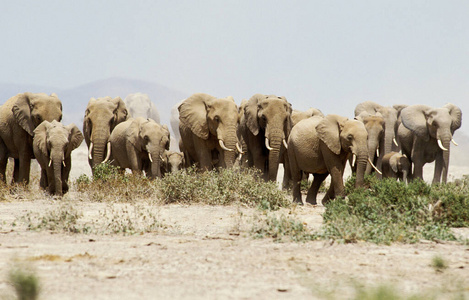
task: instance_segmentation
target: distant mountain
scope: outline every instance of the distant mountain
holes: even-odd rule
[[[171,106],[190,95],[180,91],[175,90],[159,84],[146,81],[121,78],[110,78],[93,82],[69,89],[61,89],[50,87],[45,87],[32,85],[10,84],[0,84],[0,103],[4,103],[8,99],[16,94],[28,91],[33,92],[57,93],[63,104],[63,108],[64,116],[63,120],[64,124],[75,123],[80,129],[82,126],[83,116],[88,102],[91,97],[97,98],[107,96],[115,97],[120,96],[123,100],[128,94],[139,92],[146,93],[155,104],[159,110],[162,124],[169,124]]]

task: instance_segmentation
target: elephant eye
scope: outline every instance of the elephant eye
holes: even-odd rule
[[[147,135],[144,136],[145,141],[149,142],[147,141],[149,141],[149,136]]]
[[[214,119],[216,122],[220,122],[220,120],[219,116],[215,116]]]
[[[262,115],[261,118],[263,121],[267,121],[267,119],[265,115]]]
[[[347,138],[350,142],[353,138],[353,137],[350,133],[347,137]]]

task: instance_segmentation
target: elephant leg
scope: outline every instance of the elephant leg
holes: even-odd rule
[[[65,158],[64,163],[65,161],[66,166],[62,168],[62,186],[63,194],[67,193],[69,189],[69,184],[68,184],[70,169],[71,171],[71,158],[69,157],[70,158]]]
[[[41,169],[40,186],[41,188],[46,189],[48,186],[47,174],[46,170],[42,169]]]
[[[284,169],[284,175],[282,184],[282,188],[284,189],[288,189],[290,185],[291,179],[291,170],[289,160],[287,153],[286,154],[285,152],[283,161]]]
[[[444,167],[444,163],[442,155],[439,152],[438,154],[435,161],[434,174],[432,184],[436,184],[440,183],[441,179],[442,171]]]
[[[0,173],[1,179],[5,184],[6,182],[6,170],[8,159],[8,150],[5,144],[1,138],[0,140]]]
[[[332,182],[329,188],[321,202],[322,202],[323,205],[327,204],[330,200],[335,198],[335,194],[333,184],[332,186]]]
[[[327,173],[323,174],[313,174],[314,178],[312,183],[308,191],[306,199],[306,202],[316,206],[317,202],[317,195],[320,187],[322,183],[327,177],[330,174]]]
[[[30,169],[31,163],[31,155],[28,153],[24,153],[21,157],[20,155],[19,164],[19,175],[17,183],[18,182],[24,182],[25,184],[29,184]]]
[[[20,163],[19,159],[13,159],[13,168],[12,181],[12,185],[13,183],[17,183],[19,182],[20,170]]]

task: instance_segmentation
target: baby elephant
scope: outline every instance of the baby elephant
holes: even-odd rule
[[[161,170],[161,161],[164,151],[169,149],[170,139],[169,131],[166,125],[161,125],[150,119],[145,119],[140,117],[135,119],[130,119],[117,125],[112,132],[109,139],[111,146],[111,158],[114,165],[123,169],[128,168],[135,172],[145,171],[147,177],[151,178],[162,177]]]
[[[71,152],[81,144],[84,138],[82,134],[75,124],[71,124],[66,126],[54,120],[53,122],[44,121],[34,130],[33,147],[34,154],[41,168],[41,173],[40,186],[48,191],[49,193],[61,196],[69,190],[68,181],[71,168]]]
[[[162,156],[162,160],[161,171],[162,175],[169,173],[173,173],[183,168],[185,164],[184,156],[183,152],[165,151]]]
[[[384,155],[382,161],[382,168],[383,178],[397,178],[401,181],[406,182],[411,169],[411,164],[408,158],[404,155],[400,153],[396,152],[391,152]]]

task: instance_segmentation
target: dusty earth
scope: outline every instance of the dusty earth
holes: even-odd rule
[[[125,235],[104,230],[91,233],[59,233],[47,230],[29,231],[24,216],[43,215],[68,203],[83,214],[82,222],[97,224],[111,221],[114,211],[125,220],[130,220],[136,205],[93,203],[70,194],[62,199],[55,199],[45,195],[34,201],[12,197],[0,203],[0,299],[14,299],[14,292],[7,279],[9,270],[17,265],[32,269],[40,279],[41,285],[40,299],[284,299],[335,299],[354,298],[361,288],[368,290],[384,285],[392,287],[398,294],[408,296],[416,294],[441,299],[469,298],[469,246],[455,243],[438,243],[426,241],[416,244],[377,245],[368,243],[340,244],[332,241],[294,242],[286,239],[282,242],[275,242],[271,238],[255,239],[250,232],[265,212],[243,206],[171,205],[158,205],[138,204],[141,209],[148,209],[161,226],[147,234]],[[324,207],[320,205],[286,209],[276,212],[303,221],[310,229],[317,229],[321,226]],[[77,178],[81,173],[90,174],[86,159],[86,147],[74,152],[72,177]],[[460,152],[461,158],[453,161],[450,170],[450,180],[469,173],[466,152]],[[432,261],[438,255],[448,263],[448,268],[439,273],[432,265]],[[425,180],[431,180],[431,166],[427,166]],[[457,232],[469,238],[468,231],[463,229]]]

